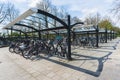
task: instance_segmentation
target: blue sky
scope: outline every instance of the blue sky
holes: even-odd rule
[[[116,19],[111,13],[110,10],[114,5],[113,4],[114,0],[49,0],[53,3],[52,4],[58,7],[64,7],[70,14],[70,15],[74,16],[78,16],[80,19],[84,20],[86,16],[88,16],[90,14],[96,14],[97,12],[101,14],[102,17],[106,16],[107,14],[107,16],[112,18],[112,19],[115,24],[117,20]],[[19,9],[21,14],[30,8],[35,6],[35,5],[38,1],[42,1],[40,0],[0,0],[0,2],[8,2],[8,1],[14,4],[16,8],[17,8]],[[116,25],[120,27],[120,24],[116,24]]]

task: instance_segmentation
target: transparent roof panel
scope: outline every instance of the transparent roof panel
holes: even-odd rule
[[[46,29],[60,27],[64,27],[61,23],[50,17],[48,17],[48,16],[41,13],[38,13],[37,10],[34,10],[30,9],[24,13],[20,16],[7,25],[6,27],[10,27],[8,28],[13,27],[15,29],[19,29],[20,30],[21,29],[23,31],[28,31],[26,32],[31,31],[33,30],[31,29],[38,31],[36,30],[41,30]]]
[[[94,26],[83,25],[81,26],[79,25],[75,27],[74,30],[76,32],[89,31],[95,31],[96,30]]]

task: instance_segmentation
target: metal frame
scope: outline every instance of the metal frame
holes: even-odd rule
[[[73,27],[74,27],[79,24],[84,24],[83,22],[79,22],[71,25],[71,21],[69,20],[71,20],[70,15],[66,16],[68,17],[67,19],[67,23],[66,23],[61,19],[56,16],[54,16],[54,15],[39,9],[33,8],[31,9],[30,9],[17,18],[13,21],[4,27],[4,29],[6,29],[11,30],[11,34],[12,32],[12,30],[22,32],[23,33],[27,36],[27,33],[38,32],[39,39],[41,39],[41,32],[46,31],[50,31],[54,30],[65,29],[67,30],[68,44],[68,49],[67,58],[68,60],[72,60],[71,53],[71,34]],[[30,16],[31,17],[37,18],[43,20],[42,18],[38,17],[37,17],[34,15],[31,14],[35,14],[33,13],[42,14],[44,16],[48,17],[60,23],[61,24],[63,25],[61,26],[56,27],[54,24],[53,24],[45,20],[44,19],[45,23],[45,26],[49,26],[46,24],[49,23],[54,26],[55,26],[54,28],[52,27],[53,28],[40,29],[41,26],[37,26],[40,28],[38,29],[37,29],[33,26],[26,25],[18,22],[22,21],[20,20],[32,21],[38,23],[39,23],[39,22],[28,19],[24,19]],[[96,44],[97,42],[96,47],[99,47],[98,42],[99,44],[99,32],[100,34],[99,30],[100,31],[98,27],[98,25],[95,27],[94,25],[93,28],[95,30],[90,29],[92,30],[88,29],[89,30],[91,31],[82,31],[76,32],[74,33],[86,32],[88,37],[90,33],[91,32],[95,32],[96,36],[96,40],[97,38],[96,42]],[[20,27],[22,26],[25,27],[32,29],[34,31],[30,31],[28,32],[16,29],[11,28],[15,25],[16,25]],[[105,40],[106,40],[105,42],[107,43],[108,34],[107,36],[108,31],[106,28],[104,33],[105,35]],[[112,36],[112,31],[111,34]]]
[[[9,28],[11,29],[11,32],[13,30],[22,32],[23,33],[27,33],[20,30],[14,29],[11,28],[10,27],[14,26],[15,25],[23,26],[29,28],[30,28],[36,31],[37,32],[38,32],[40,38],[40,33],[41,31],[45,31],[59,29],[67,29],[68,41],[68,51],[67,58],[68,60],[72,60],[71,55],[71,35],[70,30],[71,32],[71,28],[70,24],[71,26],[70,19],[70,15],[68,15],[68,23],[67,25],[64,21],[57,17],[47,12],[37,9],[30,9],[24,13],[22,14],[24,15],[22,15],[17,18],[12,22],[8,24],[8,25],[3,28],[5,29],[9,29]],[[63,27],[59,27],[46,29],[38,30],[30,26],[24,25],[25,24],[21,24],[19,23],[18,25],[18,22],[31,15],[32,14],[34,13],[38,13],[51,18],[57,21],[63,25]],[[72,27],[75,25],[76,25],[75,23]]]

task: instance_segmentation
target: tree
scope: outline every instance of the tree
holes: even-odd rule
[[[4,21],[7,15],[6,13],[5,4],[4,3],[0,3],[0,24]]]
[[[19,10],[15,8],[16,7],[12,4],[8,2],[7,5],[7,13],[6,11],[7,15],[7,18],[6,16],[7,21],[11,22],[12,21],[17,17],[18,17],[19,13]]]
[[[67,18],[68,13],[66,8],[65,7],[61,7],[59,10],[59,17],[63,19]]]
[[[9,3],[0,3],[0,23],[4,23],[2,22],[7,23],[13,21],[18,15],[19,14],[19,10],[14,7],[14,5],[8,2]]]
[[[118,19],[120,22],[120,0],[115,0],[114,4],[114,8],[113,6],[112,11],[114,14]]]
[[[8,2],[9,3],[0,3],[0,24],[6,24],[12,21],[18,16],[19,12],[19,10],[14,7],[14,5]],[[9,36],[9,32],[7,31],[8,32],[8,36]]]
[[[114,28],[113,26],[113,31],[117,32],[118,36],[120,36],[120,28],[115,26]]]
[[[46,12],[50,12],[51,2],[48,0],[44,0],[40,1],[40,2],[36,4],[36,7]],[[48,28],[48,20],[47,16],[44,16],[44,17],[46,28]]]
[[[50,12],[51,3],[50,0],[41,0],[43,1],[40,0],[39,3],[36,4],[36,7],[44,11],[49,12]]]
[[[41,0],[43,1],[38,1],[40,2],[36,4],[36,7],[44,11],[49,13],[51,10],[52,5],[50,1],[51,0]],[[48,28],[49,28],[48,19],[49,18],[45,15],[44,17],[43,15],[43,18],[45,22],[45,27]],[[42,26],[40,25],[39,25],[40,27]],[[47,33],[48,35],[48,32]]]
[[[100,28],[106,28],[110,30],[114,29],[113,28],[113,26],[111,22],[109,21],[111,20],[105,19],[103,20],[98,24]]]
[[[85,21],[87,25],[92,25],[90,24],[96,25],[101,21],[101,17],[99,13],[94,14],[96,15],[91,15],[91,14],[87,17],[86,17]]]
[[[58,16],[58,10],[56,6],[53,6],[51,9],[51,13],[56,16]],[[55,27],[57,27],[57,23],[55,19],[53,22]]]
[[[77,17],[76,16],[72,18],[71,23],[72,24],[77,23],[82,21]]]

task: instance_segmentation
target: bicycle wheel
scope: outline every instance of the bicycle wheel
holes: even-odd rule
[[[16,54],[20,54],[20,49],[17,47],[15,47],[14,51]]]
[[[48,51],[49,54],[51,55],[55,54],[55,49],[53,45],[50,45]]]
[[[9,48],[9,52],[14,53],[14,48],[10,47]]]
[[[59,56],[61,51],[60,45],[59,47],[58,45],[55,49],[55,55]]]
[[[25,50],[23,52],[22,50],[22,55],[25,59],[26,58],[28,57],[28,53],[30,53],[26,50]]]

